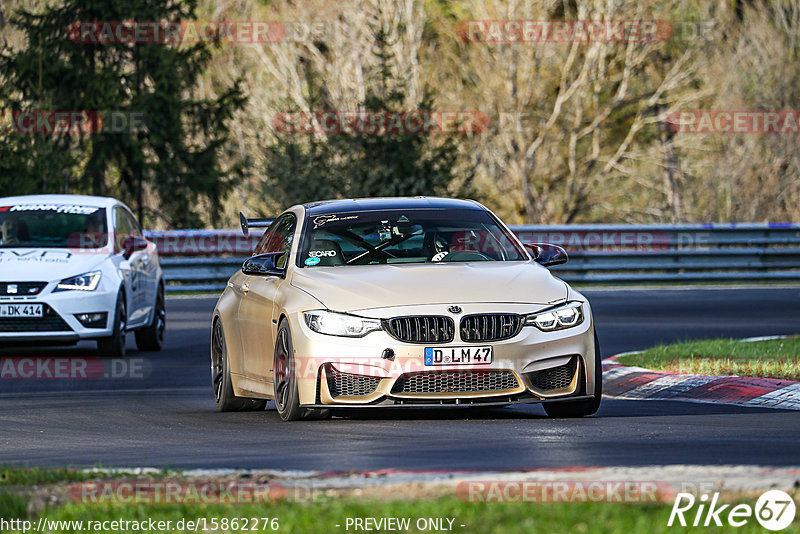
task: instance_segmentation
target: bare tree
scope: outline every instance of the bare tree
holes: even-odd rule
[[[442,63],[452,67],[450,78],[472,78],[478,81],[469,87],[456,83],[444,84],[444,92],[453,100],[478,102],[500,119],[491,139],[475,139],[473,150],[481,151],[484,168],[484,184],[491,190],[496,184],[504,198],[514,198],[514,206],[506,206],[505,215],[520,222],[572,222],[620,212],[620,182],[640,182],[643,137],[652,136],[671,108],[698,98],[689,87],[693,77],[691,47],[676,51],[668,41],[631,39],[616,41],[466,43],[456,48],[458,54],[468,58],[466,65],[450,61]],[[574,12],[557,14],[567,19],[583,21],[654,20],[662,8],[655,2],[603,2],[580,2]],[[482,2],[470,3],[474,19],[552,20],[555,15],[551,2],[538,1]],[[653,187],[656,168],[646,178],[647,187]]]
[[[278,208],[256,193],[263,180],[264,148],[277,140],[270,121],[279,111],[318,109],[360,110],[370,81],[382,67],[375,53],[375,28],[394,29],[390,42],[392,79],[403,87],[408,110],[419,104],[426,86],[433,88],[439,109],[484,111],[493,119],[488,131],[458,136],[462,167],[476,170],[474,180],[455,180],[450,192],[460,195],[466,190],[511,222],[765,220],[799,220],[800,198],[796,135],[705,135],[677,133],[664,122],[671,112],[696,109],[799,109],[800,75],[797,70],[800,0],[770,0],[743,7],[740,20],[733,4],[690,0],[644,1],[461,0],[447,3],[418,0],[325,1],[309,0],[263,4],[246,0],[202,0],[209,19],[279,20],[286,25],[287,35],[282,42],[220,48],[205,90],[213,95],[216,79],[245,75],[249,96],[248,108],[238,116],[232,157],[244,154],[252,172],[229,209],[230,220],[244,201],[265,213]],[[462,41],[459,31],[465,20],[613,20],[669,21],[676,31],[673,35],[658,34],[658,40],[488,43]]]

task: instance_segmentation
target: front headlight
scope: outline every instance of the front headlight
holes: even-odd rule
[[[96,271],[68,278],[61,281],[54,290],[54,292],[60,291],[73,290],[92,291],[96,289],[99,283],[101,276],[101,272]]]
[[[329,335],[351,337],[361,337],[373,331],[382,329],[380,320],[367,318],[321,310],[309,311],[304,313],[305,322],[310,329],[316,332]]]
[[[545,332],[554,331],[573,327],[582,323],[584,318],[583,315],[581,302],[569,302],[557,307],[538,313],[526,315],[524,325],[529,326],[534,326]]]

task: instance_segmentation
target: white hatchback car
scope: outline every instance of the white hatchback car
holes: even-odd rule
[[[160,350],[163,344],[166,319],[163,278],[155,244],[145,239],[139,224],[127,206],[112,198],[70,195],[34,195],[0,198],[0,341],[4,344],[73,344],[81,340],[96,340],[101,355],[120,357],[125,355],[126,332],[134,331],[139,350]]]

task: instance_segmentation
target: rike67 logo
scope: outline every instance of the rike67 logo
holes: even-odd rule
[[[698,498],[689,493],[677,493],[675,501],[667,525],[672,526],[677,522],[681,526],[716,526],[721,527],[726,524],[732,527],[740,527],[745,525],[754,517],[761,526],[768,530],[775,531],[783,530],[791,524],[794,519],[796,511],[796,506],[792,497],[783,491],[777,490],[770,490],[761,495],[753,508],[747,504],[738,504],[734,506],[727,504],[719,504],[719,493],[715,493],[709,498],[709,494],[703,494]]]

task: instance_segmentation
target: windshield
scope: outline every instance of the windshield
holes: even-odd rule
[[[487,212],[481,210],[435,209],[414,209],[355,212],[310,216],[307,222],[306,234],[298,261],[298,266],[315,267],[377,264],[492,261],[524,261],[528,259],[513,238],[503,230]]]
[[[107,245],[108,233],[105,208],[64,204],[20,204],[14,205],[0,206],[0,248],[99,248]]]

